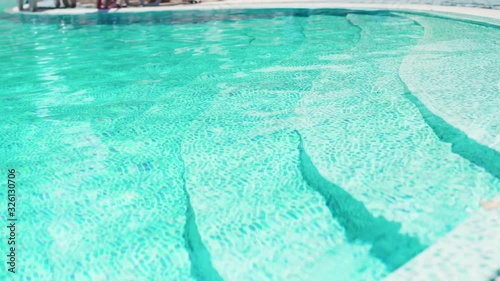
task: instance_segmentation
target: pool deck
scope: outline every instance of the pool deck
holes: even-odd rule
[[[452,280],[456,281],[485,280],[493,280],[496,270],[500,269],[500,208],[484,209],[475,212],[447,235],[432,245],[426,250],[387,277],[385,281],[415,280],[430,281]],[[409,4],[383,4],[337,3],[316,1],[290,0],[266,1],[260,0],[231,0],[227,1],[169,6],[149,7],[130,7],[122,9],[111,9],[104,12],[93,8],[57,9],[47,9],[36,13],[22,12],[27,14],[38,15],[76,15],[102,13],[133,13],[171,11],[242,9],[277,8],[331,8],[410,11],[435,12],[455,15],[460,17],[464,15],[489,19],[493,19],[494,23],[500,25],[500,10],[465,7],[458,7]],[[16,7],[5,10],[12,14],[19,13]]]
[[[104,11],[93,8],[53,9],[49,9],[41,10],[37,13],[21,12],[36,15],[74,15],[98,13],[102,12],[109,13],[130,13],[153,12],[170,11],[193,10],[251,9],[266,8],[334,8],[357,9],[382,9],[387,10],[440,12],[490,18],[500,20],[500,10],[494,9],[485,9],[468,7],[424,5],[416,4],[405,4],[357,3],[342,3],[318,1],[290,0],[225,0],[227,1],[210,2],[195,4],[176,5],[149,7],[130,7],[119,9],[111,9]],[[10,13],[20,13],[16,7],[5,10]]]

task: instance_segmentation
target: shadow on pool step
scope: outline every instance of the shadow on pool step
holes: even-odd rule
[[[312,188],[322,195],[333,217],[344,227],[346,236],[349,241],[358,241],[371,244],[370,254],[382,261],[389,270],[393,271],[415,256],[426,248],[417,238],[409,235],[400,233],[401,224],[396,222],[389,221],[383,217],[374,217],[365,206],[362,202],[358,201],[342,188],[324,178],[319,172],[304,149],[302,137],[298,131],[294,131],[299,135],[300,141],[299,145],[300,165],[299,169],[306,183]]]
[[[196,222],[195,214],[191,203],[189,194],[186,187],[186,181],[183,173],[182,177],[184,190],[186,197],[186,203],[187,207],[186,212],[186,223],[184,229],[184,237],[191,264],[191,274],[194,279],[198,281],[223,281],[223,279],[214,267],[213,267],[210,254],[203,243]],[[183,166],[185,171],[184,161]]]

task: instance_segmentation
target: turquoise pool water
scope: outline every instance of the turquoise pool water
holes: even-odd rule
[[[422,14],[336,10],[235,10],[231,11],[49,17],[0,15],[0,150],[2,175],[14,167],[17,171],[17,280],[123,280],[379,280],[442,237],[478,207],[478,201],[500,194],[500,118],[500,28],[496,25],[456,20]],[[0,280],[13,277],[5,270],[0,271]],[[0,255],[5,257],[8,245],[2,244]],[[8,216],[2,210],[0,218],[4,223]],[[6,188],[1,188],[0,195],[6,199]]]

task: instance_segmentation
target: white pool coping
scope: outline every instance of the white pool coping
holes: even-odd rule
[[[482,209],[476,212],[445,236],[416,257],[388,276],[384,281],[442,281],[446,280],[455,281],[487,281],[492,280],[496,271],[500,269],[500,207],[492,210]]]
[[[500,269],[500,208],[492,210],[480,210],[475,212],[471,216],[445,236],[416,257],[388,276],[384,281],[434,281],[451,280],[455,281],[490,280],[496,270]],[[299,8],[317,9],[322,8],[332,8],[362,10],[384,10],[434,12],[479,17],[489,19],[500,20],[500,10],[466,7],[411,4],[379,4],[343,3],[297,0],[269,0],[227,0],[229,1],[171,6],[143,7],[130,7],[122,9],[109,9],[105,13],[137,13],[171,11],[223,10],[232,9]],[[36,13],[22,12],[33,15],[84,15],[100,13],[98,9],[88,8],[76,8],[74,9],[49,9]],[[16,7],[5,10],[13,14],[20,14]]]
[[[173,11],[202,10],[246,9],[279,8],[307,8],[311,9],[322,8],[369,9],[376,9],[408,11],[441,12],[458,14],[496,19],[500,19],[500,10],[452,6],[442,6],[411,4],[405,4],[345,3],[296,0],[227,0],[218,2],[210,2],[194,4],[148,7],[129,7],[121,9],[109,9],[105,13],[137,13],[150,12]],[[100,13],[100,10],[93,8],[75,8],[73,9],[51,9],[43,10],[37,13],[23,12],[24,13],[35,15],[74,15]],[[10,13],[19,13],[18,8],[15,7],[5,10]]]

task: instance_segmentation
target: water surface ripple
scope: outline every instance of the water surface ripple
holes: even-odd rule
[[[373,11],[281,9],[198,12],[46,17],[0,14],[0,131],[1,170],[18,169],[19,235],[19,280],[61,281],[74,280],[333,280],[379,280],[450,231],[473,211],[481,200],[499,194],[498,159],[499,56],[497,27],[425,15]],[[0,280],[7,280],[6,271],[1,271]],[[7,255],[3,246],[0,255]]]

